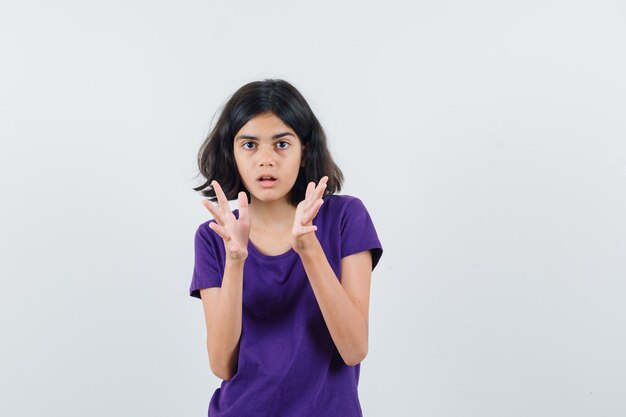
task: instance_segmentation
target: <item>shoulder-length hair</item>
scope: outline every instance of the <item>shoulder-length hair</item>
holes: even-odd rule
[[[251,198],[240,177],[234,158],[234,136],[250,119],[259,114],[269,112],[274,114],[295,131],[305,148],[302,155],[303,166],[300,170],[290,194],[290,201],[295,206],[304,199],[307,186],[310,181],[317,184],[324,175],[329,176],[324,194],[332,194],[340,191],[343,181],[343,174],[330,155],[324,130],[301,93],[288,82],[280,79],[267,79],[248,83],[235,92],[225,105],[215,126],[210,132],[200,148],[198,156],[199,171],[208,181],[193,190],[200,192],[211,201],[216,202],[217,198],[214,190],[210,184],[214,180],[218,181],[228,200],[235,200],[241,190],[245,192],[250,203]]]

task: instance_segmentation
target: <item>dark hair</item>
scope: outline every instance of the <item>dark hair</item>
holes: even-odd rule
[[[326,137],[322,127],[304,98],[296,88],[286,81],[279,79],[266,79],[248,83],[235,92],[225,105],[214,128],[210,132],[199,150],[198,163],[200,172],[207,180],[204,184],[193,189],[214,202],[218,201],[215,192],[210,184],[214,180],[218,181],[228,200],[236,199],[239,192],[244,190],[250,203],[251,198],[240,177],[234,158],[234,136],[249,120],[259,114],[269,112],[273,113],[296,133],[305,147],[302,156],[304,166],[300,168],[296,181],[290,193],[291,202],[294,206],[304,199],[307,185],[312,181],[317,183],[325,174],[328,178],[325,194],[332,194],[341,190],[344,175],[334,162],[327,147]]]

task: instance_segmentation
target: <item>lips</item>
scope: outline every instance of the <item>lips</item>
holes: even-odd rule
[[[274,178],[270,176],[266,177],[259,177],[258,181],[261,187],[266,188],[273,188],[276,183],[278,181]]]
[[[263,174],[256,179],[259,181],[275,181],[276,179],[275,177],[269,174]]]

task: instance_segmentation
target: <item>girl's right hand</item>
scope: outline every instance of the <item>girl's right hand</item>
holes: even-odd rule
[[[204,199],[201,203],[210,211],[217,223],[211,222],[208,226],[217,233],[223,239],[227,258],[238,261],[244,261],[248,255],[248,244],[250,229],[250,221],[248,215],[248,201],[245,192],[241,191],[238,195],[238,200],[239,218],[237,219],[230,209],[225,195],[218,182],[214,180],[211,184],[218,199],[218,204],[216,208],[210,200]]]

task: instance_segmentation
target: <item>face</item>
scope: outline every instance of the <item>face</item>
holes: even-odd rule
[[[289,194],[297,178],[302,160],[303,147],[299,138],[293,130],[274,114],[268,112],[256,116],[251,119],[235,134],[234,143],[234,156],[239,173],[246,188],[250,192],[252,201],[257,200],[267,202],[281,200],[289,203]],[[271,176],[273,180],[260,180],[260,177]]]

